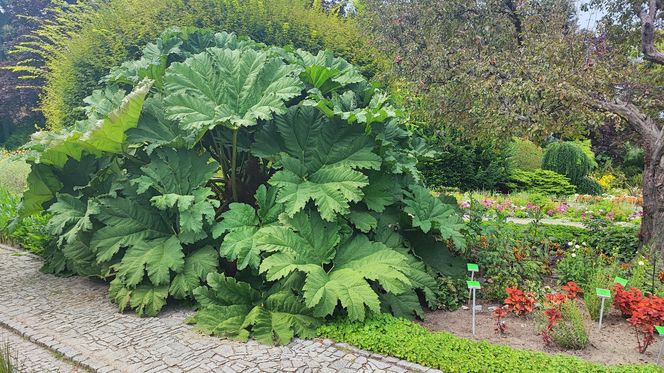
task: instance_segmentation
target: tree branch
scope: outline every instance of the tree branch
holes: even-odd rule
[[[613,113],[620,116],[633,126],[637,132],[641,135],[644,140],[652,141],[656,141],[662,137],[664,131],[659,128],[652,118],[641,112],[633,103],[625,102],[618,98],[612,101],[605,100],[601,98],[592,97],[590,101],[590,105],[600,110]]]
[[[648,0],[648,7],[640,12],[641,26],[641,43],[642,51],[646,60],[659,64],[664,65],[664,54],[655,47],[655,35],[656,33],[655,22],[659,8],[656,0]]]

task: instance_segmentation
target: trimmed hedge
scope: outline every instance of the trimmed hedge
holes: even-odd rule
[[[553,355],[512,348],[507,346],[491,344],[485,341],[478,342],[458,337],[446,332],[431,332],[419,325],[404,319],[398,319],[388,315],[379,315],[362,323],[357,322],[339,321],[321,326],[318,330],[319,336],[350,344],[360,348],[410,361],[447,372],[603,372],[659,372],[663,370],[653,365],[636,365],[606,366],[588,362],[576,357],[557,354]]]
[[[39,43],[26,42],[19,47],[19,51],[28,52],[21,66],[16,69],[26,77],[44,78],[46,82],[41,98],[41,107],[50,128],[61,128],[81,118],[83,113],[77,109],[81,101],[97,87],[99,79],[108,73],[109,69],[127,60],[136,58],[144,45],[153,40],[165,29],[172,26],[191,26],[235,33],[269,45],[291,45],[314,52],[327,48],[364,70],[367,75],[372,75],[387,59],[377,51],[352,17],[342,17],[326,11],[306,0],[110,0],[103,2],[82,2],[67,5],[60,2],[63,7],[54,9],[52,19],[35,32]],[[43,62],[38,66],[33,66],[35,57]]]

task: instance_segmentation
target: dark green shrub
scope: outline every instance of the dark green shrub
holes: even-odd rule
[[[455,187],[463,191],[476,190],[492,190],[506,182],[509,177],[511,168],[509,160],[510,150],[508,146],[499,144],[492,140],[481,140],[471,141],[461,140],[453,136],[434,137],[429,141],[437,153],[435,157],[421,160],[418,166],[424,175],[427,185],[434,189],[441,187]]]
[[[439,287],[437,295],[438,307],[444,310],[453,311],[459,308],[468,301],[469,295],[465,278],[461,278],[446,276],[439,276],[437,280]]]
[[[40,41],[37,46],[27,43],[19,47],[19,51],[28,51],[22,65],[17,69],[27,77],[36,76],[46,79],[41,106],[49,127],[56,128],[71,124],[84,115],[78,108],[82,99],[90,94],[98,85],[99,79],[107,73],[111,67],[138,56],[142,47],[154,39],[165,29],[172,26],[192,26],[236,33],[270,45],[291,45],[314,52],[328,48],[370,74],[376,71],[384,59],[370,44],[369,40],[352,17],[347,18],[315,8],[310,0],[187,0],[110,0],[97,2],[78,2],[53,11],[52,20],[34,33]],[[36,55],[39,65],[34,67]]]
[[[350,344],[359,348],[417,363],[451,373],[458,372],[628,372],[660,372],[658,366],[636,364],[617,366],[607,366],[588,362],[576,357],[557,354],[553,355],[491,344],[485,341],[474,341],[458,337],[446,332],[430,332],[423,327],[404,319],[399,319],[386,315],[380,315],[361,323],[343,320],[321,326],[318,330],[319,336]]]
[[[541,168],[542,164],[543,154],[543,149],[531,141],[526,139],[515,138],[511,144],[511,155],[510,160],[512,164],[513,168],[528,171],[534,171]]]
[[[623,226],[617,225],[604,219],[593,219],[586,223],[589,235],[588,242],[591,246],[602,250],[607,255],[615,256],[624,262],[629,262],[636,254],[640,246],[640,242],[638,238],[639,228],[636,226]]]
[[[519,191],[523,190],[550,195],[567,195],[575,193],[576,189],[570,182],[568,178],[553,171],[539,169],[531,172],[517,169],[513,171],[509,181],[506,185],[510,191]]]
[[[569,178],[571,183],[575,185],[579,185],[583,179],[587,176],[591,169],[591,161],[582,148],[578,144],[571,142],[564,142],[556,141],[547,146],[542,163],[542,168],[556,172]]]
[[[603,189],[599,183],[593,179],[589,177],[583,177],[579,182],[576,188],[578,193],[580,194],[599,195],[603,193]]]

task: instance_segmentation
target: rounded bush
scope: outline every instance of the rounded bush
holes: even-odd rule
[[[593,179],[589,177],[583,177],[577,185],[577,191],[579,194],[600,195],[603,193],[603,189],[601,185]]]
[[[543,149],[531,141],[526,139],[515,138],[511,144],[511,154],[510,160],[514,168],[526,171],[533,171],[541,168],[542,164],[543,154]]]

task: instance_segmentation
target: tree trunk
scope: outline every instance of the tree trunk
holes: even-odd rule
[[[645,162],[643,188],[643,215],[641,227],[640,238],[644,244],[660,250],[664,255],[664,158],[662,153],[663,145],[661,136],[656,142],[644,141],[644,152]]]
[[[644,171],[643,192],[643,215],[640,236],[641,241],[644,245],[648,245],[661,251],[664,258],[664,129],[655,120],[639,110],[633,103],[625,102],[618,98],[612,101],[595,98],[591,100],[591,105],[603,110],[617,114],[627,121],[640,135],[644,146]]]

